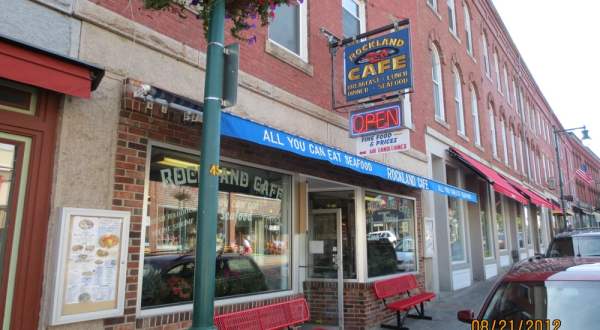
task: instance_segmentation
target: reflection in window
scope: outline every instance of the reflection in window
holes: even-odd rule
[[[453,262],[466,262],[465,232],[464,223],[462,214],[461,201],[455,198],[448,197],[448,219],[451,256]],[[451,167],[446,166],[446,170],[447,184],[454,186],[458,186],[458,171]]]
[[[483,248],[485,258],[489,258],[494,256],[494,248],[492,240],[492,233],[490,221],[491,218],[489,214],[489,199],[488,184],[480,182],[479,185],[480,209],[480,219],[482,228]]]
[[[14,165],[16,161],[16,147],[10,144],[0,143],[0,252],[0,279],[4,278],[5,255],[8,248],[7,244],[10,242],[8,234],[13,221],[15,221],[8,216],[11,214],[10,206],[13,204],[14,198],[11,193],[14,188],[13,181],[15,173]]]
[[[301,48],[300,33],[300,5],[284,5],[278,6],[275,10],[275,17],[269,25],[269,39],[284,47],[299,56],[301,55],[300,46]]]
[[[412,272],[417,270],[415,231],[415,204],[414,200],[382,194],[367,192],[365,196],[365,200],[367,227],[367,252],[368,276],[373,277],[405,272]]]
[[[519,248],[521,249],[525,248],[525,232],[523,218],[522,214],[521,209],[518,205],[516,208],[516,212],[517,216],[516,217],[516,221],[517,237]]]
[[[219,189],[216,243],[217,258],[216,263],[216,297],[220,298],[290,289],[290,196],[290,176],[255,168],[222,162]],[[150,180],[148,188],[148,206],[144,224],[146,228],[144,255],[144,270],[142,284],[142,307],[146,308],[192,302],[194,266],[194,250],[196,243],[196,220],[198,167],[195,156],[155,147],[151,154]]]
[[[498,245],[500,250],[507,250],[507,243],[506,226],[503,215],[502,210],[502,197],[499,193],[495,193],[496,212],[497,232]]]
[[[357,35],[361,33],[361,17],[360,19],[361,4],[356,0],[342,0],[342,4],[343,10],[342,9],[343,21],[343,33],[345,38],[350,37]]]

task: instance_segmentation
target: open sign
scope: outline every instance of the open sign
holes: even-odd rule
[[[354,137],[379,133],[387,131],[397,130],[402,128],[402,114],[400,104],[396,103],[363,111],[353,112],[350,116],[350,135]]]

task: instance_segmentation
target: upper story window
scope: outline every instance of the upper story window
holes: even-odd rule
[[[442,72],[441,65],[440,56],[437,47],[434,45],[432,45],[432,71],[433,93],[434,99],[435,117],[440,120],[445,121],[445,114],[443,92]]]
[[[509,166],[508,152],[507,139],[506,126],[505,122],[501,117],[500,121],[501,131],[501,135],[503,147],[503,156],[505,165]]]
[[[515,170],[518,170],[517,153],[516,148],[515,133],[511,125],[510,130],[511,146],[513,162],[513,166]]]
[[[500,74],[498,56],[497,51],[494,51],[494,55],[493,53],[494,58],[494,62],[496,78],[497,85],[497,89],[502,95],[502,88]]]
[[[475,89],[473,85],[472,84],[470,88],[471,104],[471,112],[473,124],[474,135],[474,139],[475,145],[480,146],[481,146],[481,142],[480,125],[479,118],[477,101],[477,97]]]
[[[490,78],[490,66],[489,55],[487,39],[485,33],[482,33],[482,51],[484,67],[485,72],[487,77]]]
[[[466,42],[466,47],[468,54],[473,55],[472,33],[471,26],[471,22],[470,13],[468,8],[465,4],[464,9],[464,22]]]
[[[455,1],[453,0],[447,0],[448,12],[448,16],[449,28],[451,32],[455,35],[457,34],[457,25],[456,18]]]
[[[513,96],[516,108],[518,113],[520,113],[520,110],[518,104],[517,94],[516,83],[514,78],[513,76],[512,80]]]
[[[343,14],[343,31],[344,37],[349,37],[357,35],[361,33],[366,30],[365,17],[365,11],[364,2],[357,0],[342,0]]]
[[[507,94],[505,94],[508,104],[511,104],[511,99],[509,89],[509,85],[507,69],[506,64],[505,64],[503,68],[504,87],[505,93]]]
[[[493,111],[491,104],[489,106],[489,118],[491,134],[491,138],[492,150],[493,156],[497,158],[498,157],[497,142],[495,123],[495,119]]]
[[[436,11],[437,11],[437,0],[427,0],[427,4],[433,9]]]
[[[463,101],[460,75],[457,67],[456,66],[453,68],[454,86],[454,90],[455,92],[454,97],[456,113],[457,121],[457,131],[464,136],[466,134],[464,112]]]
[[[284,5],[278,6],[275,11],[275,17],[269,25],[269,29],[268,34],[269,40],[273,42],[299,57],[305,61],[308,61],[307,39],[307,0],[300,4]]]

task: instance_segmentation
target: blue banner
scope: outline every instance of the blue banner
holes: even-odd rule
[[[346,101],[352,101],[381,94],[401,91],[412,87],[411,57],[410,44],[410,32],[408,28],[393,32],[381,37],[375,38],[349,45],[344,50],[346,93]]]
[[[221,131],[222,135],[285,151],[301,156],[328,162],[334,165],[353,170],[359,173],[370,175],[415,188],[433,191],[441,194],[475,203],[477,202],[477,195],[459,188],[435,181],[413,174],[361,157],[312,141],[263,125],[242,118],[223,111],[221,122]]]

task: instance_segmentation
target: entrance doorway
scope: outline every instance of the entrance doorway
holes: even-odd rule
[[[307,265],[306,281],[304,285],[305,293],[311,307],[311,321],[321,327],[333,329],[344,329],[344,280],[353,279],[357,277],[355,258],[356,230],[355,188],[353,187],[318,179],[311,178],[307,180],[309,193],[308,198],[308,221],[306,261]]]
[[[16,273],[16,265],[23,212],[23,206],[26,189],[26,181],[28,169],[28,162],[31,144],[28,138],[0,132],[0,327],[8,328],[10,324],[10,318],[14,293],[14,284]]]

